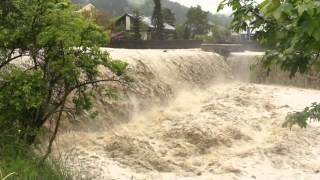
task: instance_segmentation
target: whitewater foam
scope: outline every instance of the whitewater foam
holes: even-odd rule
[[[100,126],[99,130],[95,129],[76,130],[60,134],[55,149],[55,154],[59,154],[66,158],[66,163],[71,170],[83,178],[96,179],[154,179],[158,180],[177,179],[255,179],[319,179],[320,161],[320,130],[317,124],[310,126],[306,131],[295,127],[291,131],[281,127],[287,113],[301,109],[314,101],[320,101],[320,91],[289,87],[249,84],[250,75],[243,75],[249,63],[237,64],[236,58],[227,61],[233,63],[230,68],[225,60],[217,54],[192,50],[139,50],[109,49],[112,56],[117,59],[123,59],[130,64],[129,74],[135,80],[130,90],[121,89],[123,99],[107,106],[98,98],[94,108],[100,112],[97,118],[86,124]],[[231,69],[240,69],[239,74],[235,73],[235,78],[239,77],[243,82],[230,81],[232,77]],[[122,114],[131,113],[130,116],[115,116],[118,107],[124,109]],[[116,123],[112,126],[104,126],[102,122],[107,125],[112,122],[117,122],[121,119],[126,119],[124,123]],[[82,117],[83,122],[90,117]],[[257,57],[253,53],[250,58]]]

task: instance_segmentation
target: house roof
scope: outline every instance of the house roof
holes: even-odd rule
[[[147,24],[149,27],[154,28],[154,24],[153,26],[151,17],[142,17],[142,19],[143,23]],[[164,23],[164,29],[169,30],[175,30],[175,27],[172,26],[166,23]]]
[[[140,16],[142,17],[141,20],[144,24],[151,28],[154,28],[154,24],[153,26],[151,17]],[[166,23],[164,23],[164,29],[167,30],[174,30],[177,29],[173,26]],[[122,16],[121,17],[121,18],[127,16],[131,17],[132,18],[135,16],[132,14],[127,13]]]

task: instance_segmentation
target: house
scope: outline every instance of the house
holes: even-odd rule
[[[108,15],[108,13],[100,9],[96,8],[93,4],[90,3],[84,6],[79,10],[77,12],[83,15],[85,18],[90,20],[98,25],[104,29],[102,30],[104,30],[109,33],[112,29],[114,26],[113,19],[112,17]]]
[[[126,13],[115,21],[115,26],[118,31],[127,32],[131,32],[133,27],[132,25],[134,20],[134,15]],[[152,40],[152,33],[155,27],[154,26],[152,23],[152,18],[150,17],[146,17],[142,16],[141,19],[143,26],[141,29],[141,34],[142,40]],[[169,36],[174,34],[176,29],[175,27],[170,25],[166,23],[164,23],[164,30],[166,35]]]
[[[248,27],[246,31],[242,31],[238,33],[234,32],[232,32],[231,36],[234,41],[241,43],[246,43],[254,41],[255,37],[255,32],[252,32]]]
[[[91,13],[97,10],[97,8],[92,4],[90,3],[84,6],[79,10],[77,12],[81,13],[90,12]]]

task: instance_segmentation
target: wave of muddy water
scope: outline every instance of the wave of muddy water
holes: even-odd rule
[[[203,52],[199,50],[173,50],[166,52],[159,50],[121,50],[110,49],[111,55],[115,58],[123,59],[129,62],[131,67],[131,75],[136,79],[134,89],[123,94],[130,97],[127,101],[116,107],[126,107],[131,114],[118,119],[112,119],[113,126],[96,129],[85,128],[62,133],[56,143],[55,152],[63,157],[70,170],[81,176],[76,178],[103,180],[168,180],[181,179],[185,180],[244,179],[306,179],[315,180],[320,179],[320,126],[314,122],[306,129],[295,128],[291,130],[281,127],[287,113],[301,109],[315,101],[320,101],[320,91],[281,86],[254,84],[246,82],[248,76],[239,77],[243,73],[231,73],[232,69],[243,66],[228,65],[226,61],[216,54]],[[100,111],[95,126],[104,120],[111,123],[109,114],[100,114],[106,111],[105,106],[110,107],[98,99],[94,107]],[[232,81],[237,78],[243,81]],[[89,122],[94,125],[95,120]]]

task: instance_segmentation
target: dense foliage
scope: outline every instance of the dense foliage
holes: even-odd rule
[[[187,17],[186,26],[187,30],[185,30],[190,32],[190,34],[191,38],[195,38],[196,35],[201,35],[206,34],[209,26],[208,25],[209,20],[208,19],[208,15],[209,13],[202,10],[200,6],[196,6],[198,7],[191,7],[187,13]]]
[[[210,43],[224,43],[233,42],[233,41],[231,37],[231,31],[229,29],[222,26],[216,25],[212,25],[209,29],[209,34],[205,36],[204,37],[204,41]]]
[[[320,53],[320,20],[320,2],[315,0],[265,0],[259,3],[253,0],[225,0],[220,4],[220,9],[226,6],[231,6],[234,12],[233,14],[234,18],[231,26],[237,31],[243,31],[249,28],[256,32],[256,37],[261,43],[269,48],[262,61],[263,65],[270,71],[273,65],[279,65],[283,71],[289,71],[291,78],[297,73],[306,73],[309,71],[315,71],[319,72],[320,68],[320,61],[319,57]],[[320,121],[319,110],[320,104],[315,104],[311,107],[306,109],[302,112],[297,112],[289,115],[285,124],[290,126],[297,124],[305,128],[309,119]]]
[[[107,52],[101,51],[99,47],[107,43],[108,38],[102,28],[88,21],[76,11],[68,0],[2,0],[0,6],[0,128],[1,136],[15,136],[25,143],[30,145],[34,143],[42,127],[47,124],[52,135],[50,139],[49,148],[54,139],[62,119],[66,119],[68,114],[87,110],[91,107],[90,96],[91,89],[102,82],[120,81],[126,67],[126,63],[111,60]],[[105,67],[115,74],[108,77],[101,77],[98,67]]]

